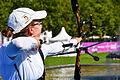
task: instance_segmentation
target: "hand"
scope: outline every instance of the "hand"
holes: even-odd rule
[[[83,39],[81,37],[77,37],[74,39],[76,39],[78,43]]]

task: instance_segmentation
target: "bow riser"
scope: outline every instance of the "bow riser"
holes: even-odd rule
[[[71,0],[71,2],[72,8],[76,18],[78,26],[78,35],[80,38],[82,30],[82,26],[80,22],[81,22],[80,17],[80,12],[77,0]],[[77,53],[75,66],[74,79],[76,80],[80,80],[80,49],[76,49]]]

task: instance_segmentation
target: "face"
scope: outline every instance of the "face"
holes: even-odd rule
[[[31,35],[32,36],[40,39],[40,36],[42,28],[42,22],[39,20],[35,20],[31,22],[29,26],[29,31]]]

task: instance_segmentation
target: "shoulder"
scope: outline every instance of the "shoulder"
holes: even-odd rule
[[[37,47],[37,40],[35,38],[29,37],[19,37],[14,39],[13,39],[11,43],[16,47],[21,50],[27,50],[36,49]]]
[[[13,43],[19,43],[20,41],[20,43],[24,42],[25,43],[29,42],[33,41],[31,42],[36,42],[36,39],[35,39],[31,37],[19,37],[12,40]]]
[[[19,37],[14,39],[13,38],[12,43],[18,47],[30,46],[34,44],[37,44],[37,40],[31,37]]]

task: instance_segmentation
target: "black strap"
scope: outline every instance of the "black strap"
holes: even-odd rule
[[[16,64],[14,64],[14,67],[16,70],[20,79],[21,80],[22,80],[21,75],[20,77],[20,73],[18,69]],[[13,60],[17,57],[15,56],[11,57],[7,56],[12,60]]]
[[[41,57],[43,61],[44,66],[45,65],[44,58],[44,56],[42,51],[39,47],[39,52]],[[38,79],[36,80],[45,80],[45,69],[44,67],[44,71],[42,76]]]
[[[39,52],[44,64],[45,64],[44,61],[44,56],[42,51],[39,47]]]
[[[18,69],[16,64],[14,64],[14,66],[17,72],[18,72],[18,77],[19,75],[20,80],[22,80],[21,75],[20,77],[20,73]]]
[[[15,56],[11,57],[7,56],[12,60],[13,60],[17,57]]]

